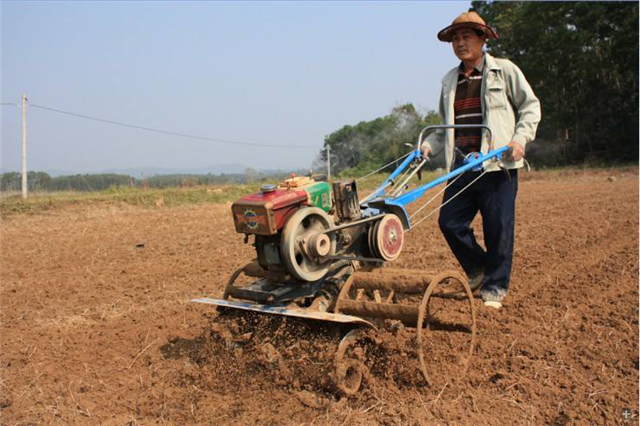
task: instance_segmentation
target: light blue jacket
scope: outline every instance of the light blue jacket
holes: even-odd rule
[[[484,131],[481,144],[482,153],[505,146],[514,141],[524,146],[535,138],[536,130],[541,118],[540,103],[521,70],[509,60],[495,58],[485,52],[485,60],[481,90],[481,104],[483,115],[483,123],[489,126],[493,133],[493,145],[488,139],[488,132]],[[456,66],[443,77],[439,108],[439,113],[443,124],[455,124],[454,103],[459,70]],[[454,129],[449,130],[439,130],[429,135],[425,142],[429,145],[432,155],[436,155],[444,148],[447,171],[451,169],[454,157]],[[505,167],[510,169],[523,167],[524,161],[515,162],[511,161],[503,161]],[[500,169],[495,165],[487,168],[491,171]]]

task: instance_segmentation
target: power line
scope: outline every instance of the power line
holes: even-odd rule
[[[35,104],[29,102],[29,106],[58,113],[76,117],[105,123],[115,125],[158,133],[176,136],[193,139],[236,145],[263,147],[274,148],[303,149],[318,149],[320,147],[300,145],[285,145],[263,144],[248,142],[227,140],[225,139],[211,138],[195,135],[178,132],[169,131],[160,129],[137,125],[120,122],[86,115]]]

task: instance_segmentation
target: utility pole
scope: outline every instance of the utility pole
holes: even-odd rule
[[[331,145],[327,144],[327,182],[329,182],[330,184],[331,178],[331,162],[330,158],[331,154],[330,146]]]
[[[26,116],[26,108],[27,98],[25,93],[23,93],[22,98],[22,165],[21,169],[22,175],[22,198],[27,199],[28,190],[27,185],[28,185],[27,178],[27,154],[26,147],[27,139]]]

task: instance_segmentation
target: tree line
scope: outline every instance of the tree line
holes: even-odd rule
[[[182,174],[160,175],[139,179],[128,175],[118,174],[81,174],[52,177],[45,172],[37,171],[29,171],[27,174],[28,190],[36,192],[75,191],[101,191],[116,187],[147,188],[186,187],[205,185],[218,185],[251,183],[284,179],[289,176],[290,172],[280,171],[273,171],[261,172],[247,167],[245,173],[227,174]],[[21,190],[21,173],[15,172],[0,174],[0,190],[4,192],[17,192]],[[301,175],[309,172],[298,169],[297,174]]]
[[[639,160],[638,102],[638,2],[532,2],[472,1],[472,9],[479,13],[489,25],[497,29],[500,38],[487,42],[487,51],[497,57],[510,59],[521,68],[542,104],[542,118],[535,141],[527,147],[527,158],[533,166],[557,166],[583,163],[612,164]],[[397,106],[386,116],[354,125],[346,125],[327,136],[317,163],[327,163],[327,147],[330,147],[332,171],[355,175],[372,170],[397,158],[407,151],[406,143],[415,143],[422,127],[440,122],[438,116],[432,110],[421,116],[411,104]],[[432,165],[442,165],[442,161],[435,160]]]

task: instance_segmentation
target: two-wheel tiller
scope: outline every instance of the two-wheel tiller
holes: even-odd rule
[[[360,201],[355,181],[320,182],[308,177],[292,177],[277,185],[264,185],[259,193],[242,197],[231,205],[236,231],[245,235],[245,242],[253,235],[257,259],[239,269],[231,276],[221,299],[201,298],[192,301],[227,308],[341,323],[349,330],[341,341],[335,359],[334,382],[345,394],[353,394],[359,389],[365,367],[361,355],[352,349],[365,329],[377,328],[386,320],[394,320],[415,328],[420,371],[429,383],[429,353],[425,353],[431,328],[464,335],[462,348],[456,356],[461,368],[465,368],[466,363],[474,348],[476,336],[475,315],[472,292],[464,276],[455,270],[433,274],[383,267],[400,256],[406,234],[425,218],[415,221],[422,208],[410,216],[405,208],[423,196],[428,190],[457,177],[469,170],[486,170],[489,165],[499,165],[506,147],[468,156],[463,166],[437,179],[411,190],[407,184],[426,162],[421,154],[420,147],[428,131],[477,126],[429,126],[422,130],[416,148],[407,155],[399,166],[371,195]],[[250,284],[238,285],[240,276],[251,277]],[[491,141],[491,130],[485,126],[479,126],[488,132]]]

